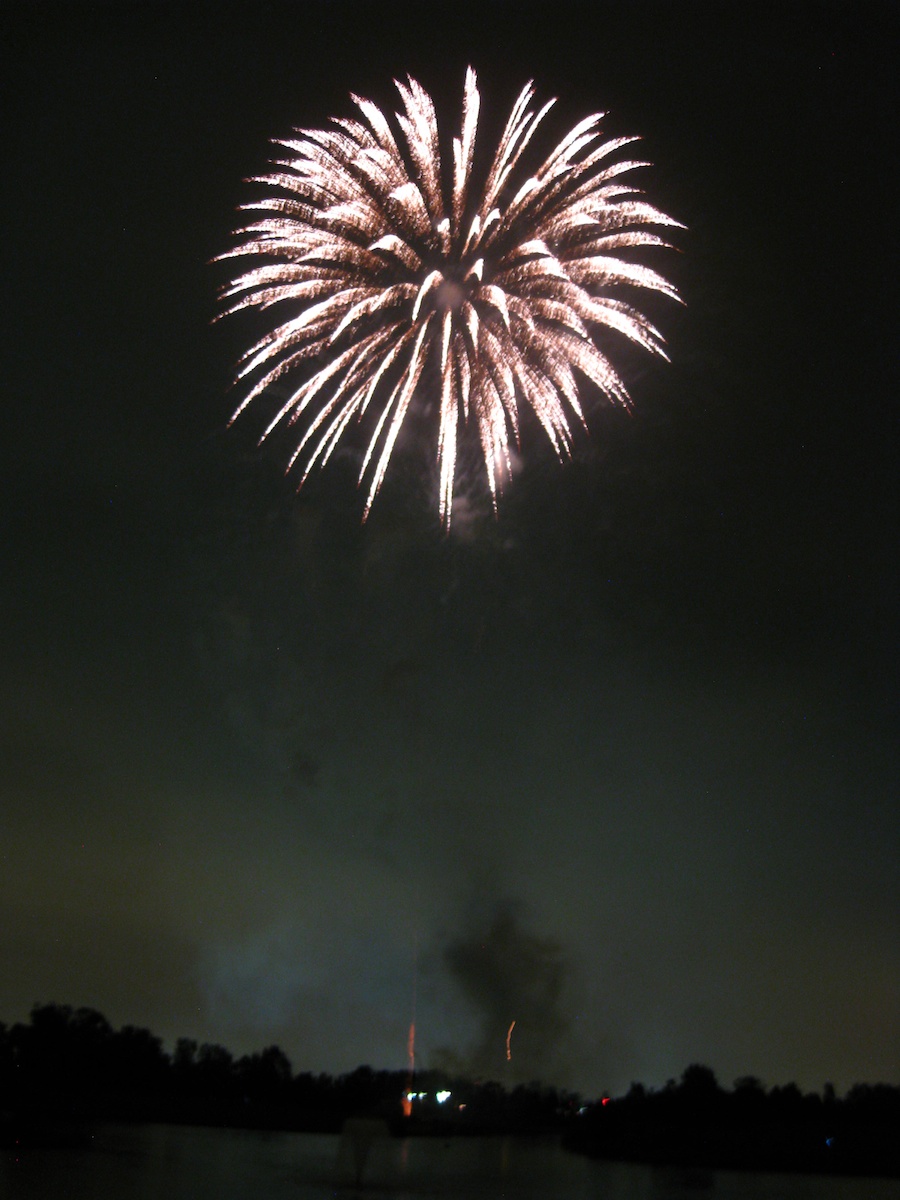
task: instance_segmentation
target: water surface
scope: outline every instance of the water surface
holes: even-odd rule
[[[49,1149],[7,1153],[0,1161],[0,1197],[18,1200],[208,1200],[334,1200],[370,1197],[374,1200],[413,1200],[417,1197],[451,1197],[455,1200],[708,1200],[898,1200],[898,1181],[726,1172],[690,1173],[623,1164],[600,1163],[563,1151],[555,1140],[500,1138],[405,1139],[375,1137],[362,1161],[353,1152],[362,1149],[347,1137],[164,1126],[105,1126],[98,1128],[88,1149]],[[356,1166],[363,1168],[357,1185]]]

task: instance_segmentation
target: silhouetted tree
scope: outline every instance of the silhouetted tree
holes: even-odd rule
[[[196,1059],[195,1076],[199,1092],[204,1095],[229,1095],[235,1092],[238,1085],[238,1081],[232,1056],[228,1050],[217,1044],[204,1043],[199,1048]]]
[[[163,1049],[161,1040],[146,1029],[128,1025],[112,1036],[112,1053],[115,1084],[124,1092],[138,1094],[157,1096],[166,1089],[170,1062]]]
[[[268,1047],[261,1052],[242,1057],[233,1067],[238,1086],[245,1101],[259,1105],[284,1105],[289,1101],[292,1072],[290,1061],[280,1048],[274,1045]]]
[[[681,1098],[689,1103],[706,1106],[716,1101],[720,1097],[721,1093],[714,1071],[705,1065],[695,1063],[688,1066],[684,1071],[677,1089],[681,1093]]]

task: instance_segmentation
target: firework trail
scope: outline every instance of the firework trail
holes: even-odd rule
[[[407,1046],[408,1069],[406,1085],[406,1090],[401,1099],[401,1107],[404,1116],[409,1117],[412,1112],[412,1100],[411,1091],[414,1078],[415,1068],[415,1020],[414,1017],[410,1024],[408,1033]]]
[[[533,84],[521,90],[481,183],[473,171],[480,100],[472,68],[466,74],[461,126],[449,164],[443,162],[435,108],[429,95],[414,79],[396,83],[404,107],[392,123],[372,101],[353,96],[360,117],[333,120],[329,129],[295,131],[269,173],[257,179],[270,193],[246,207],[256,218],[236,232],[238,243],[222,257],[256,261],[223,291],[227,314],[248,308],[277,309],[280,317],[242,359],[237,380],[252,383],[235,415],[284,376],[298,380],[262,438],[282,423],[302,421],[303,431],[288,468],[302,458],[300,486],[314,466],[326,463],[351,425],[366,420],[368,440],[359,479],[369,478],[364,520],[381,486],[401,429],[411,412],[434,416],[441,521],[450,526],[459,445],[469,430],[477,437],[494,505],[510,470],[523,412],[533,411],[561,461],[572,453],[572,424],[585,425],[577,379],[586,377],[613,403],[628,405],[626,387],[595,340],[601,330],[614,330],[664,358],[662,335],[626,298],[634,288],[657,291],[678,299],[674,286],[641,262],[622,259],[619,251],[668,245],[653,229],[680,224],[648,204],[623,176],[647,163],[614,157],[632,138],[601,139],[601,113],[584,118],[536,167],[524,169],[527,148],[554,101],[532,111]]]
[[[407,1052],[408,1068],[406,1090],[401,1100],[401,1105],[404,1116],[409,1117],[412,1111],[411,1091],[415,1074],[415,1048],[418,970],[418,928],[416,928],[414,943],[413,976],[411,1018],[407,1040]]]
[[[507,1061],[511,1061],[511,1036],[516,1023],[515,1018],[511,1023],[507,1032],[506,1039],[506,1055]]]

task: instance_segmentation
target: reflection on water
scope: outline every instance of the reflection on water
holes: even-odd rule
[[[366,1143],[355,1144],[352,1129],[343,1137],[160,1126],[106,1126],[97,1130],[90,1149],[5,1152],[0,1162],[0,1196],[14,1200],[45,1200],[49,1197],[86,1200],[280,1200],[414,1200],[418,1197],[452,1197],[456,1200],[854,1200],[898,1200],[898,1181],[667,1170],[592,1161],[563,1151],[555,1141],[505,1138],[393,1139],[374,1129],[358,1130]]]

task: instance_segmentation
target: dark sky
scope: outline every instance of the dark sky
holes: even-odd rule
[[[794,3],[763,19],[758,5],[546,3],[524,17],[520,4],[391,5],[301,2],[245,6],[7,5],[0,82],[4,117],[0,655],[0,1021],[24,1020],[35,1001],[95,1006],[111,1020],[248,1050],[278,1041],[299,1071],[404,1066],[415,981],[418,1059],[515,1080],[539,1077],[592,1094],[676,1077],[690,1061],[708,1062],[726,1083],[743,1074],[815,1088],[900,1077],[897,760],[897,134],[893,88],[898,28],[893,4]],[[257,449],[261,412],[229,428],[231,367],[258,327],[251,318],[212,325],[237,205],[255,193],[243,180],[264,167],[270,138],[348,111],[351,90],[393,107],[393,76],[413,72],[455,127],[467,63],[478,68],[487,122],[503,120],[524,81],[560,101],[548,122],[559,137],[586,113],[607,110],[609,134],[643,134],[651,199],[689,227],[660,266],[687,302],[651,305],[673,362],[614,348],[636,405],[632,415],[594,408],[572,464],[560,468],[540,437],[526,444],[497,521],[467,494],[456,534],[440,534],[432,460],[411,436],[364,528],[352,461],[339,461],[297,495],[283,475],[287,439]]]

